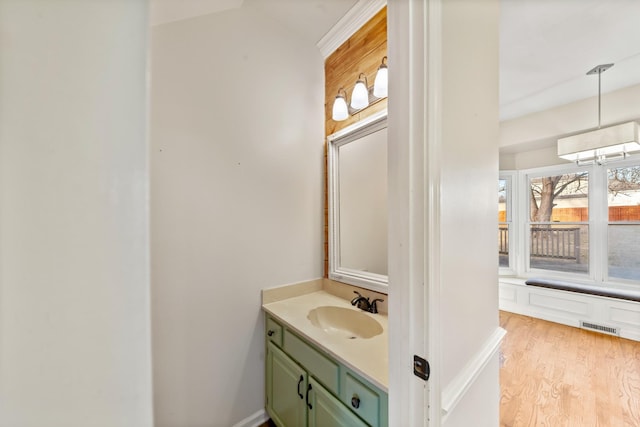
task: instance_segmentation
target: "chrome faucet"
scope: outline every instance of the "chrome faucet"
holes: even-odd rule
[[[351,305],[355,306],[360,309],[372,313],[378,313],[377,302],[383,302],[383,299],[375,299],[372,301],[367,297],[362,296],[359,292],[355,291],[354,292],[357,296],[351,300]]]

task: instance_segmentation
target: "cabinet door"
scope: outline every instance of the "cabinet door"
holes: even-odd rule
[[[270,342],[267,342],[267,377],[266,381],[267,411],[274,422],[280,427],[306,427],[306,411],[305,392],[307,388],[307,372]]]
[[[308,413],[309,427],[367,427],[367,424],[355,415],[343,404],[312,378],[309,378],[308,394]]]

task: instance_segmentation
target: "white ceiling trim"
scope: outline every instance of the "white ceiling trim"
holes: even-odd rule
[[[385,0],[359,0],[318,42],[317,46],[325,60],[331,54],[387,4]]]

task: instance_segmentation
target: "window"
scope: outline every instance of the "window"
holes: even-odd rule
[[[632,167],[609,168],[607,174],[608,240],[607,244],[608,252],[608,278],[640,280],[640,166],[631,166]]]
[[[577,172],[559,175],[529,176],[529,220],[528,224],[529,232],[529,268],[584,274],[589,274],[589,250],[588,199],[589,179],[588,172]]]
[[[505,173],[500,176],[498,183],[498,245],[499,267],[506,273],[513,269],[512,253],[511,249],[509,235],[513,234],[511,229],[513,220],[512,216],[512,191],[513,173]]]
[[[513,172],[501,172],[498,184],[498,245],[500,274],[505,275],[555,277],[567,279],[574,278],[584,282],[640,285],[640,162],[635,159],[607,165],[595,165],[580,167],[573,165],[549,167]]]

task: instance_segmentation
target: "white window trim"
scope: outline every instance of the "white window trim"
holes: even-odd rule
[[[602,230],[600,230],[601,241],[607,243],[600,246],[597,250],[604,251],[601,256],[602,264],[601,268],[602,280],[599,284],[605,286],[633,290],[637,290],[640,286],[640,281],[631,280],[619,278],[610,278],[608,275],[608,227],[610,223],[608,217],[608,192],[604,192],[601,196],[603,198],[601,202],[603,206],[600,219]],[[607,178],[606,169],[611,168],[622,168],[627,167],[640,166],[640,159],[636,156],[631,156],[630,158],[623,161],[607,164],[602,167],[603,171],[601,177],[605,182],[604,186],[606,189],[606,184]],[[640,224],[640,221],[632,221],[627,224]]]
[[[573,163],[566,165],[561,165],[528,169],[520,171],[521,178],[516,192],[521,195],[519,207],[520,213],[520,220],[518,227],[521,231],[521,237],[519,249],[519,253],[523,254],[520,272],[526,277],[542,277],[556,278],[564,280],[583,281],[590,283],[594,282],[592,275],[593,271],[592,266],[592,250],[593,248],[591,235],[592,229],[591,202],[591,181],[593,174],[593,166],[579,167]],[[587,275],[553,270],[531,268],[530,263],[530,235],[529,230],[531,224],[529,220],[529,182],[531,178],[560,175],[584,172],[589,172],[589,221],[585,223],[581,222],[574,223],[578,225],[587,225],[589,229],[589,271]]]
[[[518,240],[516,234],[516,217],[518,210],[513,207],[517,205],[518,192],[513,190],[517,183],[518,172],[514,170],[510,170],[506,171],[500,171],[498,179],[507,181],[506,189],[506,216],[509,229],[508,230],[508,250],[509,256],[508,263],[508,267],[499,267],[499,274],[503,276],[515,276],[517,271],[516,265],[517,261],[517,253],[516,249]]]

